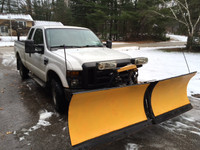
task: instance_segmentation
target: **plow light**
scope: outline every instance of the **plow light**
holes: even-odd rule
[[[136,60],[134,61],[135,63],[133,64],[138,65],[142,65],[147,63],[148,62],[148,58],[144,57],[139,57],[134,59]]]
[[[98,65],[98,69],[101,70],[114,69],[117,67],[117,63],[112,61],[113,62],[100,62]]]

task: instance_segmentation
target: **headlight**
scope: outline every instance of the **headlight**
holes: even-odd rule
[[[117,67],[117,63],[115,62],[101,62],[99,63],[98,64],[98,69],[101,70],[111,69],[115,69]]]
[[[142,65],[147,63],[148,62],[148,58],[144,57],[139,57],[134,59],[134,64],[137,65]]]

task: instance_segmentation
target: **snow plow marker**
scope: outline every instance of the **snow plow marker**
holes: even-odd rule
[[[187,85],[189,81],[196,73],[192,73],[159,81],[137,85],[128,86],[124,87],[95,90],[85,92],[73,93],[69,107],[68,116],[68,121],[69,133],[73,149],[87,149],[92,146],[103,142],[107,142],[125,137],[125,136],[130,135],[144,128],[153,124],[161,122],[174,117],[187,111],[191,109],[192,107],[187,96]]]

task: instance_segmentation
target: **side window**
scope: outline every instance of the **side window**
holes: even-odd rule
[[[43,33],[42,29],[36,29],[33,39],[34,40],[34,44],[44,44],[43,39]]]
[[[30,41],[34,30],[34,28],[32,28],[28,37],[28,38]]]

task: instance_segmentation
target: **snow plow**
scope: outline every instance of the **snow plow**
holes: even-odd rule
[[[154,124],[157,124],[181,114],[193,108],[187,96],[187,85],[189,81],[196,73],[196,72],[191,73],[163,80],[141,84],[133,85],[130,86],[110,88],[98,90],[93,90],[85,92],[73,93],[69,107],[68,114],[68,124],[71,143],[74,149],[85,148],[89,146],[95,145],[100,142],[104,142],[121,138],[130,134]]]

